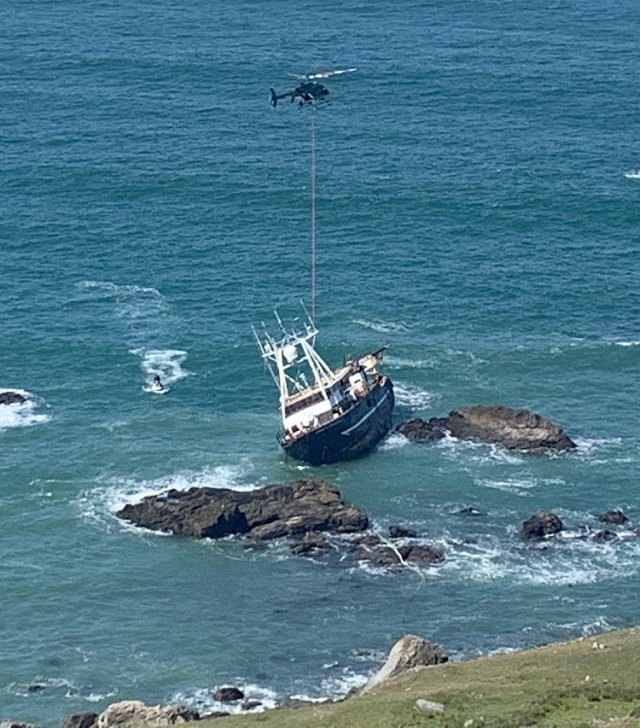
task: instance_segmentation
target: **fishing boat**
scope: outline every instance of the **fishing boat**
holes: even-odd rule
[[[311,314],[305,310],[304,322],[286,328],[276,311],[279,334],[273,337],[264,326],[260,335],[254,330],[254,334],[262,355],[279,390],[282,428],[277,439],[287,454],[298,460],[317,465],[356,458],[373,450],[391,429],[394,395],[392,381],[379,370],[386,346],[363,356],[347,360],[337,368],[330,367],[316,349],[317,330],[316,325],[316,169],[315,158],[316,136],[315,102],[312,98],[303,105],[311,110]],[[356,70],[346,69],[324,73],[323,78]]]
[[[263,357],[280,392],[280,411],[283,429],[278,435],[278,441],[287,454],[298,460],[317,465],[356,458],[373,450],[391,429],[394,395],[392,381],[379,370],[385,347],[361,357],[349,360],[337,368],[331,368],[317,351],[315,344],[318,331],[309,315],[302,324],[287,330],[276,313],[281,336],[274,338],[264,329],[261,336],[254,330],[254,334]]]

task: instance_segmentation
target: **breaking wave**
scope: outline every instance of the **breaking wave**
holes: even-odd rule
[[[0,405],[0,432],[5,429],[17,427],[27,427],[44,423],[50,420],[50,416],[36,411],[43,403],[35,398],[33,394],[25,390],[17,389],[0,388],[0,394],[12,392],[17,394],[25,398],[25,402],[18,402],[11,404],[4,404]]]

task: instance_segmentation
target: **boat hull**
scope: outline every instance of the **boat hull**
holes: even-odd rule
[[[279,441],[286,453],[294,459],[317,465],[353,459],[361,456],[374,449],[390,430],[392,423],[392,412],[394,404],[393,386],[389,379],[384,378],[364,397],[358,400],[354,406],[337,419],[319,428],[308,433],[292,442]]]

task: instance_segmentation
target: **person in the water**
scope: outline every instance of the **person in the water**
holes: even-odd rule
[[[164,386],[161,379],[159,374],[155,374],[153,381],[153,388],[160,391],[164,389]]]

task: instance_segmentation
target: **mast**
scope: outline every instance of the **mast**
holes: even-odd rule
[[[316,313],[316,157],[315,153],[316,143],[316,108],[312,103],[311,108],[311,318],[315,323]]]

